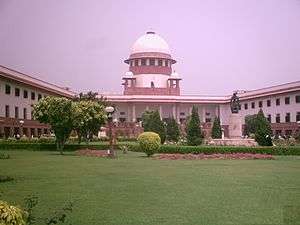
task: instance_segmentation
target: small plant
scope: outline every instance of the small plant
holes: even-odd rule
[[[9,159],[10,157],[10,155],[6,153],[0,153],[0,159]]]
[[[27,225],[31,225],[35,223],[36,219],[37,218],[33,215],[33,211],[34,207],[38,204],[38,197],[34,196],[35,195],[31,195],[29,196],[24,199],[25,201],[25,209],[27,213],[26,223]]]
[[[51,225],[61,223],[65,223],[66,221],[67,215],[73,211],[73,204],[72,202],[68,202],[62,209],[55,211],[53,215],[49,217],[45,220],[45,224],[47,225]]]
[[[2,182],[6,182],[14,180],[15,179],[9,176],[6,176],[0,175],[0,184]],[[0,224],[1,225],[1,222]]]
[[[126,145],[121,145],[120,148],[122,150],[123,154],[127,154],[128,150],[128,146]]]
[[[142,150],[142,151],[146,153],[148,157],[152,155],[158,151],[160,147],[161,143],[160,137],[157,133],[151,132],[145,132],[141,134],[140,134],[138,138],[138,140],[140,147]]]
[[[26,223],[27,213],[20,208],[15,206],[11,205],[4,201],[0,201],[0,224],[3,225],[26,225]]]

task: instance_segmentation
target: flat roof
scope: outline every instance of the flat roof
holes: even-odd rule
[[[31,86],[37,88],[44,90],[51,93],[66,97],[73,97],[77,94],[76,93],[65,88],[59,86],[39,79],[28,75],[18,71],[8,68],[4,66],[0,65],[0,76]]]

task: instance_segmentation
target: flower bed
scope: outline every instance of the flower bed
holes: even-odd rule
[[[236,159],[247,159],[245,160],[254,159],[266,159],[270,160],[275,158],[271,155],[265,154],[260,154],[242,153],[222,154],[216,153],[218,154],[206,154],[200,153],[202,154],[160,154],[156,155],[153,157],[154,159],[165,160],[179,160],[183,159],[190,160],[198,160],[217,159],[231,159],[229,160]]]
[[[75,155],[84,156],[100,157],[107,157],[109,156],[107,150],[96,150],[86,149],[83,149],[79,150],[75,152],[77,154]]]

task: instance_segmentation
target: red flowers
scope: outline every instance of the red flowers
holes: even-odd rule
[[[215,154],[206,154],[200,153],[202,154],[159,154],[154,156],[155,159],[168,160],[178,160],[182,159],[191,160],[197,160],[218,159],[270,159],[268,160],[273,159],[275,158],[271,155],[263,154],[243,153],[239,153]]]
[[[75,152],[77,154],[75,155],[86,156],[101,157],[108,157],[108,153],[107,150],[94,150],[86,149],[83,149],[79,150]]]

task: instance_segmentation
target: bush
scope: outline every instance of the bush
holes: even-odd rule
[[[217,139],[223,138],[222,137],[222,130],[221,126],[220,119],[219,117],[215,117],[213,124],[212,131],[212,138]]]
[[[175,153],[186,154],[190,153],[195,154],[211,154],[222,153],[220,154],[229,153],[258,153],[262,154],[281,155],[300,155],[300,146],[282,147],[267,146],[265,147],[258,146],[258,147],[233,146],[193,146],[171,145],[163,145],[159,148],[157,153],[171,153],[169,154]],[[129,151],[140,152],[144,152],[138,144],[133,144],[129,146]]]
[[[0,224],[3,225],[26,225],[26,223],[27,213],[21,209],[15,206],[11,205],[4,201],[0,201]]]
[[[261,108],[256,117],[256,121],[255,140],[260,146],[273,146],[271,137],[272,133],[271,127],[269,122],[265,117],[263,112]]]
[[[168,118],[166,121],[166,139],[171,142],[174,141],[174,142],[178,142],[179,140],[180,132],[178,124],[174,118]]]
[[[190,145],[194,146],[202,144],[203,137],[202,134],[200,126],[200,121],[198,113],[198,109],[194,106],[193,106],[192,110],[192,114],[187,124],[187,129],[186,127],[187,133],[187,144]]]
[[[141,134],[140,134],[138,138],[139,145],[142,150],[142,151],[146,153],[148,157],[152,155],[157,152],[160,147],[161,140],[159,135],[153,132],[145,132]]]
[[[0,159],[9,159],[10,157],[10,155],[6,153],[0,153]]]
[[[143,126],[145,132],[154,132],[156,133],[160,136],[161,142],[162,145],[165,141],[166,137],[166,133],[164,124],[160,117],[160,115],[158,111],[157,110],[155,111],[145,111],[142,116]]]
[[[9,176],[6,176],[0,175],[0,184],[2,182],[6,182],[14,180],[15,179]],[[0,224],[1,225],[1,222]]]

